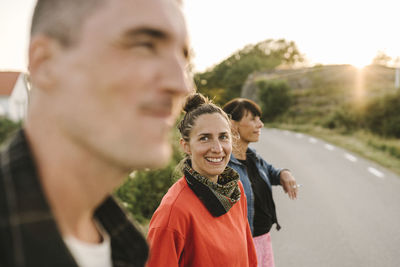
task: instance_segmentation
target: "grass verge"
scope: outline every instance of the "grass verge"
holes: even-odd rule
[[[359,130],[351,132],[338,129],[332,130],[313,125],[302,125],[280,124],[272,123],[274,124],[267,124],[266,127],[271,127],[305,133],[311,135],[348,150],[365,158],[375,162],[397,174],[400,175],[400,139],[394,139],[384,138],[363,130]]]

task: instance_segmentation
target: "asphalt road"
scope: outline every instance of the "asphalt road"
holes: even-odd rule
[[[273,129],[263,129],[259,142],[251,145],[270,163],[277,167],[284,167],[291,170],[299,184],[303,185],[299,190],[298,200],[291,201],[280,187],[275,187],[273,192],[277,209],[278,219],[282,227],[281,231],[271,230],[276,267],[326,267],[330,266],[341,267],[396,267],[400,266],[400,177],[378,165],[354,155],[347,151],[307,135]]]

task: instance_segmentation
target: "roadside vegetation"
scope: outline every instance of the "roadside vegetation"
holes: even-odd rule
[[[314,136],[340,147],[344,148],[352,152],[377,163],[391,171],[400,175],[400,140],[397,138],[384,138],[380,136],[364,130],[358,130],[350,132],[339,129],[329,129],[319,126],[304,124],[300,125],[277,123],[270,123],[265,126],[267,127],[276,128],[309,134],[309,135]]]
[[[0,117],[0,144],[5,144],[10,136],[19,128],[21,124],[12,121],[7,118],[3,117]]]
[[[263,110],[266,127],[272,127],[305,133],[319,138],[376,162],[400,175],[400,93],[394,89],[394,69],[386,67],[388,58],[378,54],[374,64],[361,70],[348,65],[300,67],[305,60],[294,42],[283,40],[274,40],[270,39],[253,45],[249,45],[234,53],[223,61],[202,73],[196,73],[194,77],[198,91],[212,99],[221,106],[231,99],[242,96],[252,99],[259,103]],[[174,156],[169,165],[162,170],[137,172],[115,193],[142,224],[146,225],[168,189],[180,176],[176,171],[176,166],[182,157],[178,143],[178,132],[174,134]]]
[[[152,215],[160,203],[163,196],[174,183],[182,176],[178,166],[183,157],[183,154],[179,147],[179,134],[177,129],[175,127],[171,140],[173,147],[173,155],[168,165],[164,168],[158,170],[136,171],[130,174],[126,179],[124,184],[115,191],[115,196],[120,199],[126,208],[133,214],[135,219],[144,227],[146,227]]]
[[[197,90],[212,99],[217,104],[222,105],[231,99],[242,96],[254,100],[263,108],[265,126],[305,133],[317,137],[375,162],[400,175],[400,89],[394,89],[394,69],[385,66],[390,58],[379,53],[372,65],[361,70],[349,65],[335,65],[307,67],[303,56],[292,41],[269,39],[259,43],[246,46],[218,64],[202,73],[195,73],[194,78]],[[179,135],[176,128],[171,138],[174,150],[170,163],[163,169],[147,171],[137,171],[126,177],[125,183],[115,191],[115,195],[145,228],[168,188],[181,176],[176,167],[183,157],[179,147]],[[5,119],[0,119],[0,143],[11,133],[20,125]]]

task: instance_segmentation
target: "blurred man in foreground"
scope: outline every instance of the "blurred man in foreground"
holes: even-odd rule
[[[0,166],[0,266],[143,266],[147,258],[148,250],[145,240],[110,194],[123,180],[132,169],[153,168],[160,167],[168,162],[171,152],[168,135],[180,110],[182,101],[189,91],[186,70],[188,49],[186,27],[178,0],[38,0],[32,20],[31,37],[29,49],[29,68],[32,87],[26,123],[1,153]]]

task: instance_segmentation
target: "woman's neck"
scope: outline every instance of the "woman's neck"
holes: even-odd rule
[[[245,142],[240,139],[236,141],[234,143],[232,152],[236,159],[242,160],[246,160],[246,154],[249,142]]]
[[[214,176],[204,176],[207,178],[211,181],[215,183],[218,183],[218,175]]]

